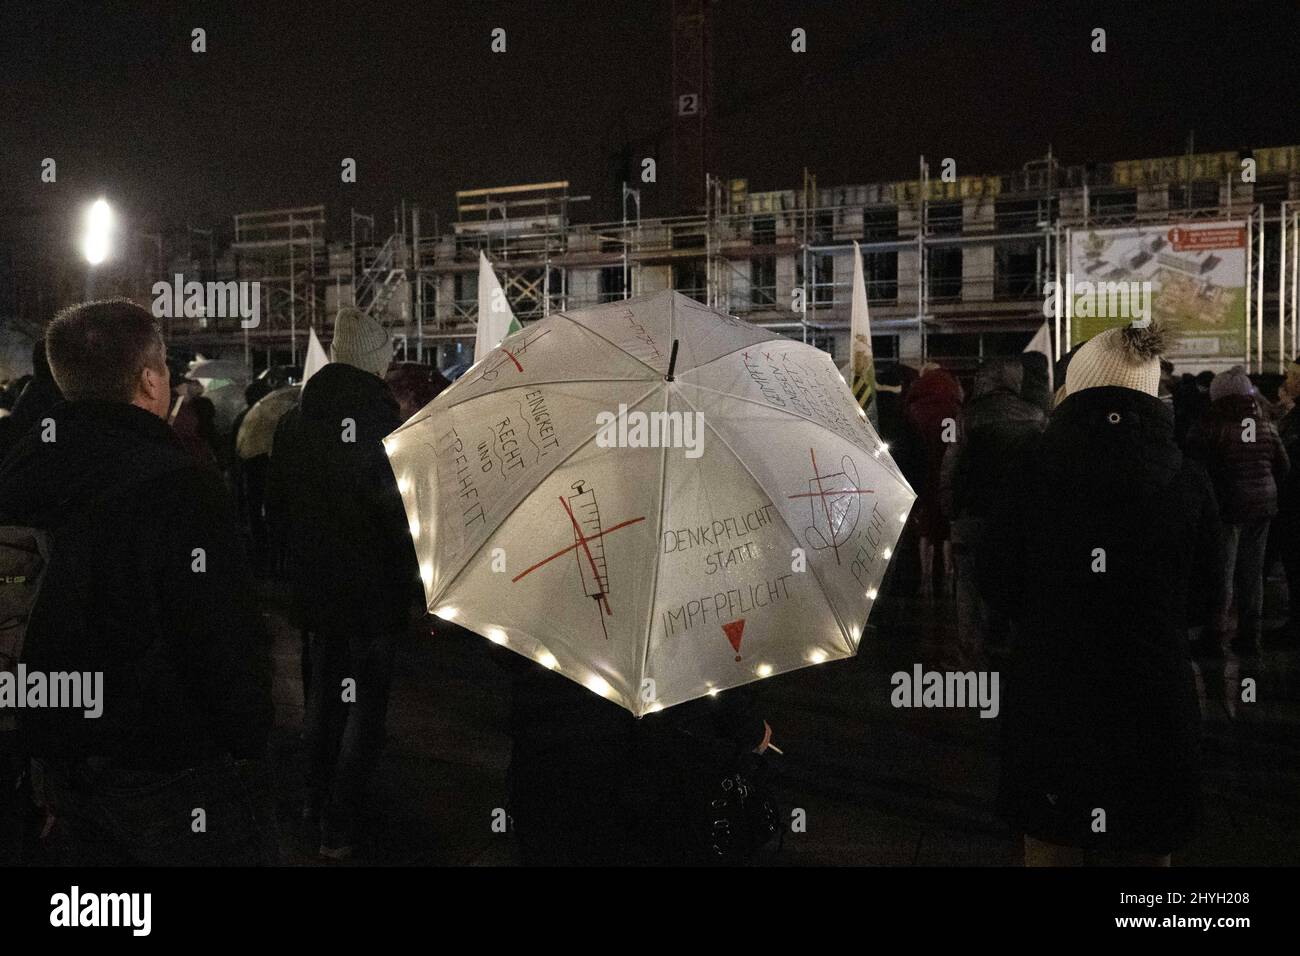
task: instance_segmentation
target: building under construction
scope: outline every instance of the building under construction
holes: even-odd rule
[[[825,187],[810,174],[794,189],[750,193],[744,180],[706,179],[705,210],[694,215],[641,220],[637,190],[624,187],[624,218],[614,222],[578,222],[582,201],[565,181],[462,190],[456,194],[456,221],[438,232],[411,205],[394,210],[391,231],[376,232],[376,218],[353,213],[347,236],[330,236],[323,206],[245,213],[234,216],[234,242],[213,261],[221,279],[261,280],[264,319],[253,331],[222,319],[172,320],[171,340],[209,354],[247,354],[256,366],[300,362],[310,326],[328,341],[331,317],[341,305],[354,304],[387,322],[404,357],[450,367],[473,359],[479,251],[491,261],[515,315],[526,324],[556,310],[569,310],[670,288],[786,335],[803,339],[842,357],[847,351],[853,243],[861,247],[877,360],[969,365],[985,355],[1018,351],[1048,317],[1059,341],[1069,341],[1070,304],[1054,315],[1048,285],[1070,270],[1070,249],[1082,234],[1127,227],[1160,234],[1183,224],[1233,224],[1241,233],[1247,276],[1242,351],[1187,356],[1210,366],[1249,359],[1253,370],[1272,371],[1295,351],[1300,199],[1300,147],[1290,146],[1067,167],[1049,156],[1008,175],[933,176],[922,159],[917,180]],[[184,272],[189,260],[169,263],[162,277]]]
[[[390,325],[401,357],[453,368],[473,360],[479,251],[489,257],[515,315],[525,324],[548,314],[670,288],[846,359],[854,241],[861,248],[877,362],[935,360],[955,368],[969,367],[986,355],[1018,352],[1047,317],[1059,350],[1078,340],[1081,323],[1071,328],[1071,302],[1047,292],[1049,282],[1065,283],[1071,271],[1114,277],[1139,274],[1144,259],[1179,279],[1181,301],[1230,304],[1234,336],[1223,346],[1194,337],[1178,362],[1185,369],[1248,362],[1252,371],[1274,371],[1297,352],[1297,279],[1300,275],[1300,145],[1067,166],[1050,156],[1002,175],[948,175],[948,160],[920,161],[915,180],[826,187],[810,172],[791,189],[752,193],[744,180],[703,177],[703,208],[693,214],[643,220],[638,190],[624,185],[620,220],[581,222],[586,196],[574,195],[563,181],[457,191],[454,222],[435,228],[433,217],[406,203],[381,218],[352,212],[344,234],[322,206],[238,213],[227,239],[199,230],[144,236],[95,290],[70,280],[63,299],[117,291],[147,302],[157,281],[258,281],[261,322],[246,330],[237,318],[210,316],[164,318],[169,342],[212,357],[245,358],[254,368],[301,363],[311,327],[327,342],[336,309],[352,303]],[[1180,226],[1231,227],[1237,237],[1236,286],[1225,291],[1197,274],[1223,257],[1204,253],[1196,263],[1163,246]],[[1124,228],[1156,237],[1116,264],[1080,245]],[[15,327],[34,327],[53,313],[47,296],[33,310],[14,307]]]

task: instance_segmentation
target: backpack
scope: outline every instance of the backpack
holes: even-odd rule
[[[48,533],[37,529],[19,526],[0,526],[0,674],[10,673],[15,681],[17,665],[22,654],[29,620],[44,578],[50,555],[50,539]],[[14,731],[16,723],[16,715],[0,711],[0,732]]]

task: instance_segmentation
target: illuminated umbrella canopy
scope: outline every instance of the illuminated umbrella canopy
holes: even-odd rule
[[[294,385],[278,389],[264,396],[251,407],[241,423],[236,439],[236,453],[244,460],[271,453],[275,430],[281,418],[300,402],[302,385]]]
[[[639,715],[785,671],[854,654],[890,556],[915,497],[826,353],[703,306],[673,291],[557,314],[510,336],[384,442],[409,516],[429,609],[582,684]]]

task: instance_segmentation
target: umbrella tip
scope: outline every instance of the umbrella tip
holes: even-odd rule
[[[666,376],[666,381],[673,381],[676,361],[678,352],[679,340],[674,339],[672,343],[669,365]]]

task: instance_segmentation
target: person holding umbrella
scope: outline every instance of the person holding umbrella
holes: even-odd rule
[[[495,647],[493,656],[511,678],[509,804],[523,864],[530,866],[690,865],[711,862],[711,840],[700,831],[704,790],[748,753],[761,755],[772,746],[772,728],[761,716],[759,695],[752,685],[679,706],[641,720],[539,664]]]
[[[676,292],[667,291],[549,317],[511,335],[384,441],[407,512],[429,611],[445,622],[474,631],[516,658],[511,806],[526,859],[555,862],[741,860],[775,832],[771,804],[761,798],[761,770],[748,766],[752,751],[770,749],[770,732],[753,697],[755,684],[779,673],[853,656],[915,496],[828,354],[699,304]]]

